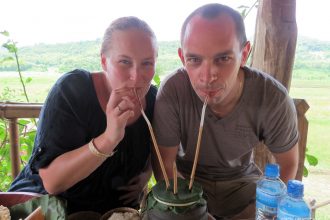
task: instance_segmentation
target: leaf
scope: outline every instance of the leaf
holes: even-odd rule
[[[318,160],[315,156],[308,154],[306,154],[306,158],[309,164],[309,165],[314,166],[316,166],[318,164]]]
[[[245,18],[246,16],[246,9],[244,9],[241,13],[242,17]]]
[[[250,7],[245,5],[241,5],[237,8],[242,9],[246,9]]]
[[[5,35],[3,36],[9,37],[9,32],[7,31],[4,31],[0,32],[0,34]]]
[[[22,125],[23,126],[24,126],[30,123],[30,120],[24,119],[19,119],[18,122],[18,124]]]
[[[161,79],[160,81],[160,78],[159,74],[155,74],[153,78],[154,82],[155,82],[157,87],[159,87]]]
[[[8,43],[4,43],[2,46],[7,49],[10,53],[14,53],[17,52],[17,48],[15,44],[16,43],[10,42],[6,42]]]
[[[309,172],[308,171],[306,167],[304,165],[303,172],[303,176],[306,177],[307,177]]]
[[[29,77],[25,80],[25,83],[28,83],[32,81],[32,79],[33,78]]]
[[[2,64],[8,61],[13,61],[14,59],[15,58],[9,56],[7,57],[6,57],[1,60],[0,59],[0,64]]]

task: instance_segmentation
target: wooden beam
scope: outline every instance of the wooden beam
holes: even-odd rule
[[[0,102],[0,118],[8,118],[6,119],[15,118],[38,118],[42,105],[41,103],[22,103],[4,102]]]

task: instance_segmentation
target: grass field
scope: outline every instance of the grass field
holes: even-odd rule
[[[306,112],[306,116],[309,122],[308,139],[307,143],[308,153],[310,153],[317,156],[319,160],[318,168],[328,170],[330,170],[330,138],[329,134],[330,130],[330,80],[297,80],[293,79],[290,94],[293,98],[302,98],[306,100],[310,107],[308,111]]]
[[[323,78],[315,77],[305,79],[298,74],[298,77],[292,79],[292,83],[290,91],[291,98],[301,98],[306,100],[310,107],[306,115],[309,122],[308,138],[307,143],[308,153],[317,157],[320,163],[315,167],[308,167],[311,175],[303,180],[306,185],[306,198],[315,198],[321,202],[330,198],[330,185],[328,180],[330,179],[330,94],[330,73]],[[49,90],[53,84],[60,75],[39,73],[34,73],[32,74],[25,74],[25,77],[32,76],[32,81],[27,84],[27,91],[30,96],[30,102],[43,102]],[[9,98],[12,101],[24,101],[21,87],[17,73],[0,73],[0,98],[3,101]],[[317,219],[330,219],[330,209],[329,207],[321,208],[317,211]]]
[[[310,107],[306,114],[309,123],[307,144],[308,152],[318,158],[319,164],[315,167],[309,167],[309,176],[303,179],[305,186],[305,197],[310,199],[313,198],[319,203],[330,199],[330,185],[329,181],[330,177],[330,102],[330,79],[325,79],[321,80],[317,79],[305,80],[297,79],[293,78],[290,94],[293,98],[301,98],[306,100]],[[329,206],[318,209],[316,213],[316,220],[330,220],[330,211]]]

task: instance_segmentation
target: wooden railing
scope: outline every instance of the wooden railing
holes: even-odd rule
[[[12,172],[12,177],[15,178],[19,174],[20,170],[20,150],[18,124],[17,122],[18,118],[38,118],[42,105],[43,104],[37,103],[20,103],[4,102],[0,102],[0,118],[6,118],[9,122],[10,148],[10,152]]]
[[[20,170],[20,153],[19,146],[20,148],[19,139],[18,126],[17,122],[18,118],[38,118],[42,105],[41,103],[20,103],[4,102],[0,102],[0,118],[6,118],[9,122],[10,146],[10,151],[12,170],[12,177],[15,178],[19,174]],[[304,163],[308,129],[308,122],[305,116],[306,111],[309,109],[309,106],[305,100],[301,99],[295,99],[294,102],[296,107],[298,120],[298,127],[300,135],[299,144],[299,166],[297,174],[295,179],[302,179]],[[271,162],[272,160],[271,156],[266,152],[267,149],[264,147],[258,147],[256,151],[256,162],[260,167],[264,167],[267,162]],[[330,204],[330,201],[324,201],[326,202],[315,204],[311,204],[312,212],[315,217],[315,210],[320,207]]]
[[[9,120],[9,126],[10,142],[11,146],[10,150],[11,154],[12,174],[13,178],[17,176],[20,171],[20,162],[19,143],[19,139],[17,119],[20,118],[38,118],[42,105],[43,104],[37,103],[24,103],[0,102],[0,118],[5,118]],[[303,170],[305,157],[305,153],[307,140],[308,126],[308,122],[305,116],[306,111],[309,109],[309,106],[305,100],[301,99],[293,99],[296,107],[298,120],[298,127],[300,135],[299,144],[299,166],[296,178],[297,179],[301,180],[303,175]],[[273,162],[274,160],[271,155],[267,148],[263,146],[258,146],[255,152],[255,160],[258,166],[263,169],[263,168],[267,162]]]

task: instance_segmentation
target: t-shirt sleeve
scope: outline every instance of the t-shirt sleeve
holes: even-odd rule
[[[179,110],[178,98],[177,89],[173,81],[174,79],[170,77],[166,78],[168,79],[163,80],[157,94],[156,99],[155,105],[153,122],[153,126],[155,133],[156,139],[159,145],[166,146],[175,146],[180,143],[181,135],[180,131]]]
[[[88,95],[82,92],[88,90],[88,85],[79,76],[73,74],[73,75],[61,77],[51,90],[41,111],[39,119],[37,133],[35,141],[33,157],[31,159],[31,171],[38,172],[39,168],[45,167],[51,163],[58,156],[74,149],[87,143],[89,138],[87,134],[87,127],[86,120],[83,120],[84,110],[89,107],[83,103],[88,103]],[[86,114],[85,119],[88,117]]]
[[[286,92],[278,96],[274,96],[267,108],[268,110],[264,116],[265,124],[264,141],[266,146],[268,146],[269,150],[274,153],[279,153],[287,151],[291,149],[298,141],[299,136],[298,132],[297,123],[297,116],[295,106],[293,101]]]

